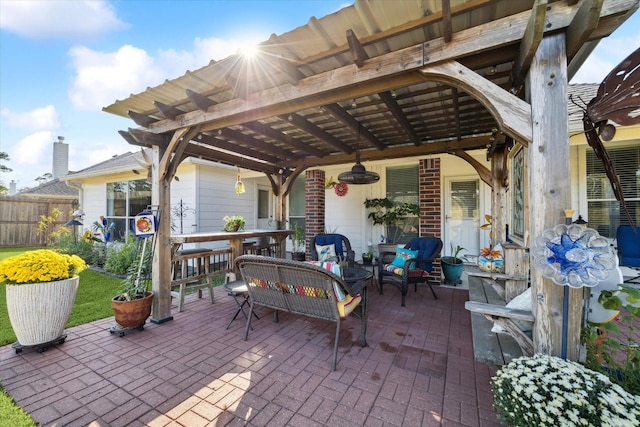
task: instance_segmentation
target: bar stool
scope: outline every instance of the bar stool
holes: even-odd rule
[[[247,286],[244,280],[236,280],[225,283],[224,288],[227,292],[228,295],[234,297],[234,301],[237,303],[238,308],[232,319],[231,319],[225,329],[229,329],[233,321],[237,318],[238,314],[242,312],[246,320],[248,318],[246,313],[244,310],[245,305],[249,305],[249,295],[248,291]],[[258,319],[259,319],[258,315],[254,311],[253,315]]]

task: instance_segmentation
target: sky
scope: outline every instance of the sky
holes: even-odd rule
[[[52,144],[62,135],[69,146],[69,170],[76,171],[138,148],[126,143],[117,131],[137,126],[132,120],[103,112],[102,108],[124,98],[208,64],[212,59],[220,60],[247,46],[267,40],[271,34],[281,34],[308,23],[312,16],[319,18],[352,4],[354,0],[230,0],[154,0],[0,0],[0,152],[7,152],[11,160],[2,163],[14,171],[0,174],[0,180],[6,187],[15,180],[18,189],[37,186],[36,178],[52,171]],[[608,72],[640,45],[640,12],[636,12],[611,36],[602,40],[570,83],[600,83]]]

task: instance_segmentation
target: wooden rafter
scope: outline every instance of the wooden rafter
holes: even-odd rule
[[[343,152],[348,153],[353,153],[353,148],[334,137],[322,129],[299,116],[298,114],[293,113],[286,116],[279,116],[282,120],[290,122],[296,127],[303,130],[308,133],[333,146]]]
[[[389,110],[408,135],[410,139],[416,146],[420,145],[420,137],[416,133],[413,127],[400,107],[389,91],[385,91],[378,94],[381,98]]]
[[[217,104],[213,100],[194,91],[186,88],[186,93],[187,97],[191,100],[196,107],[202,111],[207,111],[210,106]]]
[[[443,37],[445,43],[451,42],[453,37],[451,9],[450,0],[442,0],[442,15]]]
[[[184,113],[185,112],[169,105],[167,105],[158,101],[154,101],[154,104],[163,115],[165,117],[172,120],[176,120],[176,118],[180,115]]]
[[[603,4],[603,0],[583,0],[576,14],[567,31],[566,43],[567,57],[573,57],[584,43],[589,38],[591,34],[598,25]]]
[[[129,117],[137,124],[144,127],[148,127],[153,123],[158,121],[158,120],[152,117],[145,114],[138,113],[130,110],[128,113]]]
[[[547,0],[536,0],[532,9],[530,18],[528,21],[520,47],[520,53],[512,69],[511,76],[512,86],[514,93],[518,93],[527,74],[533,58],[544,33],[544,29],[546,13]]]
[[[350,28],[346,33],[346,37],[354,64],[359,68],[361,68],[369,57],[355,34]]]

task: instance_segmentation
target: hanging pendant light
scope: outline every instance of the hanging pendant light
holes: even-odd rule
[[[235,192],[238,196],[246,191],[244,183],[241,181],[240,172],[238,169],[237,180],[237,181],[235,185]]]
[[[379,181],[380,177],[376,172],[368,172],[364,166],[360,162],[360,153],[358,149],[356,149],[356,163],[349,171],[338,174],[338,181],[343,183],[359,185],[366,184],[371,184]],[[358,131],[358,145],[360,138],[360,125]]]

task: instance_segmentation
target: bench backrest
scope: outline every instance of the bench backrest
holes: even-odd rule
[[[336,321],[340,318],[334,291],[334,282],[346,290],[344,283],[340,277],[320,267],[308,263],[277,258],[245,255],[235,259],[241,274],[247,285],[250,298],[254,304],[262,305],[281,310],[328,320]]]

